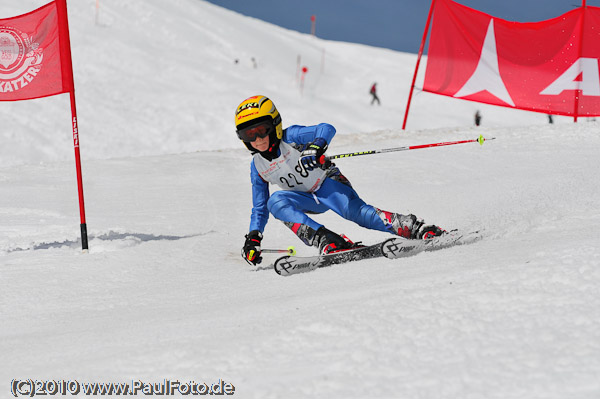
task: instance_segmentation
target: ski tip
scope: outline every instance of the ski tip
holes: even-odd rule
[[[281,263],[290,258],[290,255],[286,255],[279,258],[274,262],[273,266],[273,270],[279,275],[286,276],[289,274],[286,267],[281,267]]]

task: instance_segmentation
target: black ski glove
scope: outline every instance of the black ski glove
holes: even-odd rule
[[[321,166],[322,162],[321,158],[324,154],[327,149],[328,145],[325,139],[318,137],[301,153],[300,162],[302,166],[308,171],[310,171]]]
[[[261,251],[261,241],[263,237],[261,233],[257,230],[253,230],[248,233],[245,237],[246,238],[244,246],[241,254],[244,259],[250,264],[254,266],[262,262]]]

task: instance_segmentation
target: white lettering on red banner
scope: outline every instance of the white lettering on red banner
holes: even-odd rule
[[[544,90],[539,94],[548,95],[560,95],[563,91],[574,90],[581,90],[583,96],[600,96],[600,79],[598,63],[598,59],[592,58],[580,58]]]
[[[589,6],[577,8],[551,20],[537,22],[521,23],[499,19],[449,0],[436,0],[428,51],[427,66],[423,90],[430,92],[473,101],[540,112],[574,116],[600,116],[600,8]]]
[[[53,1],[29,13],[6,19],[0,19],[0,101],[17,101],[49,96],[67,92],[72,90],[72,74],[64,67],[70,63],[67,52],[60,49],[69,49],[69,43],[62,43],[61,30],[67,27],[59,25],[59,15],[57,2]]]
[[[1,26],[0,29],[0,93],[17,91],[27,86],[36,77],[42,66],[43,56],[43,50],[28,34],[11,27]]]
[[[492,19],[489,24],[477,66],[473,74],[465,84],[453,97],[463,97],[486,90],[493,95],[511,106],[515,105],[508,92],[500,74],[498,63],[498,58],[496,48],[496,41],[494,33],[494,24]]]

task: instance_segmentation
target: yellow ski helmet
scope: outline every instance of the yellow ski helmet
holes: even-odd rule
[[[271,100],[265,96],[259,95],[245,99],[237,108],[235,114],[235,122],[237,135],[244,143],[249,150],[256,151],[251,145],[251,142],[255,140],[257,136],[264,137],[268,134],[270,138],[270,147],[269,151],[276,149],[283,136],[282,121],[281,117],[277,109]]]

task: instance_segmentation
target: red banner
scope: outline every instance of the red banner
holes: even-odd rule
[[[425,91],[473,101],[539,112],[573,116],[600,116],[600,81],[598,61],[600,57],[600,8],[590,6],[573,10],[553,19],[532,23],[518,23],[499,19],[449,0],[436,0],[431,33],[424,87]]]
[[[72,70],[70,64],[70,53],[64,50],[69,48],[67,27],[61,27],[59,12],[58,6],[66,7],[63,0],[60,5],[55,1],[27,14],[7,19],[0,19],[0,101],[12,101],[38,98],[72,91],[73,87]]]

